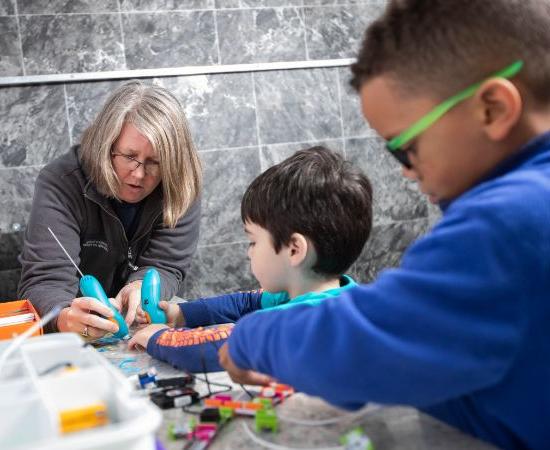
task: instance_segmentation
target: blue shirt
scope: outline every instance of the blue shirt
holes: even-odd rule
[[[229,339],[229,352],[237,366],[268,374],[303,391],[349,409],[358,408],[370,401],[415,406],[467,432],[505,448],[545,449],[550,445],[550,288],[550,132],[533,140],[481,182],[445,207],[442,219],[428,234],[414,243],[405,253],[399,268],[383,271],[375,282],[348,290],[341,297],[329,299],[314,307],[297,305],[293,308],[244,317],[235,327]]]

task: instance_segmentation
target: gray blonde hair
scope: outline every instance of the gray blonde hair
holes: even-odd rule
[[[173,228],[197,198],[202,188],[202,173],[200,161],[193,142],[186,117],[182,106],[175,96],[165,89],[154,85],[146,85],[138,81],[131,81],[121,86],[113,92],[89,128],[84,132],[81,142],[81,163],[98,191],[108,197],[118,199],[119,180],[113,167],[111,155],[112,147],[125,123],[130,123],[149,140],[159,159],[163,197],[163,220],[165,226]]]

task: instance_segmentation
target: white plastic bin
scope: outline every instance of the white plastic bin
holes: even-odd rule
[[[71,333],[57,333],[28,339],[21,347],[10,356],[0,371],[0,449],[5,450],[83,450],[87,449],[102,450],[155,450],[154,434],[161,421],[161,414],[157,407],[144,398],[135,396],[132,384],[91,346],[87,346],[78,335]],[[59,432],[59,412],[88,405],[100,400],[107,405],[109,424],[88,430],[65,434]],[[74,371],[48,370],[57,366],[62,367],[67,362],[78,368]],[[0,342],[0,354],[7,348],[9,341]]]

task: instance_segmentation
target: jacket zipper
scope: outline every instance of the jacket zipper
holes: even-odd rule
[[[133,256],[131,247],[126,236],[123,224],[117,216],[113,214],[109,211],[102,205],[98,202],[91,198],[87,194],[83,193],[85,197],[97,205],[106,213],[117,221],[122,229],[123,233],[124,240],[128,248],[127,257],[128,261],[127,262],[129,268],[135,272],[140,268],[137,266],[132,264],[132,260]],[[132,240],[138,241],[152,229],[152,225],[162,213],[158,213],[151,222],[151,224],[142,235]]]

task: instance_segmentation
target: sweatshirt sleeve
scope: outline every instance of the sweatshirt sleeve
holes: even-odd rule
[[[204,328],[195,328],[161,329],[148,340],[147,351],[152,357],[166,362],[179,369],[192,373],[221,371],[224,369],[219,365],[218,356],[218,350],[226,341],[232,329],[232,323]]]
[[[85,214],[77,209],[81,208],[77,201],[77,196],[70,194],[72,187],[66,177],[61,177],[43,168],[36,181],[31,212],[24,236],[22,251],[19,258],[22,268],[21,277],[18,288],[18,297],[29,299],[42,317],[57,305],[68,307],[79,291],[79,277],[77,271],[65,255],[48,230],[49,226],[62,243],[77,265],[80,263],[80,226],[78,218]],[[56,318],[44,327],[47,332],[57,331]]]
[[[506,221],[487,216],[482,208],[449,215],[429,234],[415,243],[405,254],[400,268],[384,271],[373,284],[356,287],[315,307],[298,305],[291,309],[249,315],[238,322],[228,342],[230,355],[237,366],[265,373],[306,393],[322,397],[332,403],[348,409],[358,408],[368,402],[409,404],[418,407],[434,404],[491,385],[504,377],[517,352],[526,328],[526,306],[530,293],[523,264],[528,255],[522,240],[508,232]]]
[[[193,328],[199,326],[203,326],[235,322],[245,315],[255,311],[261,309],[262,290],[255,290],[257,291],[241,292],[206,298],[202,298],[189,302],[180,303],[179,305],[184,318],[185,326]]]
[[[161,298],[168,300],[178,293],[179,287],[185,276],[197,247],[199,231],[201,204],[199,197],[191,206],[184,216],[178,220],[175,228],[168,228],[162,225],[162,218],[158,221],[154,228],[147,248],[135,263],[140,267],[128,277],[127,283],[144,278],[146,272],[151,268],[157,269],[161,278]]]

